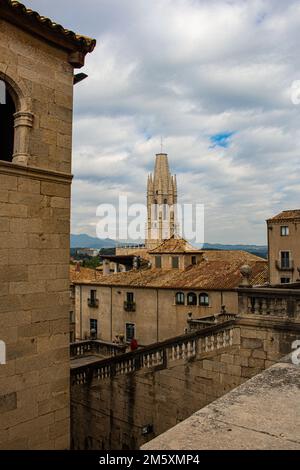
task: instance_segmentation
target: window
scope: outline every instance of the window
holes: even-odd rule
[[[156,220],[158,217],[158,204],[156,199],[154,202],[154,219]]]
[[[179,257],[177,256],[172,256],[172,268],[176,268],[175,269],[179,267]]]
[[[70,311],[70,323],[74,323],[74,312],[72,311]]]
[[[13,154],[14,138],[14,115],[16,111],[15,105],[13,99],[5,82],[0,79],[0,160],[8,161],[12,161]]]
[[[161,263],[162,265],[161,260],[161,256],[156,256],[155,259],[155,267],[157,268],[161,268]]]
[[[199,296],[199,305],[204,306],[209,306],[209,298],[208,294],[204,293],[200,293]]]
[[[94,290],[91,290],[90,293],[90,298],[92,303],[94,303],[96,300],[96,292],[98,291]]]
[[[185,301],[185,296],[183,292],[177,292],[175,296],[175,301],[176,305],[184,305]]]
[[[126,323],[126,342],[131,342],[131,341],[135,336],[135,324],[133,323]]]
[[[98,320],[96,319],[90,319],[90,336],[93,337],[97,338],[98,328]]]
[[[197,295],[194,293],[188,293],[187,298],[187,305],[197,305]]]
[[[195,255],[194,254],[191,258],[191,263],[192,265],[196,265],[196,263],[197,259]]]
[[[289,234],[289,227],[287,226],[281,226],[280,228],[280,232],[281,236],[288,236]]]
[[[166,220],[167,220],[168,208],[168,203],[167,199],[164,199],[163,208],[163,219]]]
[[[290,283],[290,278],[286,277],[282,277],[280,282],[282,283],[280,284],[286,284]]]
[[[126,295],[126,301],[129,303],[133,303],[134,301],[134,293],[132,292],[127,292]]]
[[[281,251],[281,268],[289,268],[290,266],[290,252],[288,251]]]

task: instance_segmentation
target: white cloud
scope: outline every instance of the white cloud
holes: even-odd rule
[[[179,197],[184,202],[204,202],[206,209],[206,242],[227,242],[264,243],[266,239],[265,219],[282,209],[298,207],[299,193],[299,107],[292,104],[290,98],[290,85],[299,78],[300,6],[298,1],[266,0],[241,1],[209,0],[89,0],[74,3],[69,0],[30,0],[26,3],[74,30],[98,37],[97,49],[87,59],[85,70],[90,77],[75,87],[73,218],[73,231],[95,235],[95,211],[99,202],[115,202],[119,193],[128,194],[131,202],[140,202],[144,199],[147,173],[153,169],[154,155],[160,148],[160,136],[164,136],[164,148],[169,154],[171,170],[178,175]],[[228,148],[211,147],[210,136],[233,131]]]

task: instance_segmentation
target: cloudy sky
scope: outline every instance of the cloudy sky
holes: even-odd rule
[[[180,203],[205,203],[205,242],[264,244],[266,239],[265,219],[283,209],[300,207],[300,107],[291,102],[291,84],[300,78],[300,1],[264,0],[239,1],[184,0],[26,0],[26,5],[78,32],[97,38],[98,44],[93,54],[87,57],[84,70],[90,77],[75,87],[73,170],[75,176],[73,190],[72,233],[95,234],[97,204],[115,202],[119,194],[128,196],[130,202],[143,202],[147,175],[153,168],[155,153],[160,152],[160,136],[164,137],[164,149],[169,155],[172,172],[177,174]]]

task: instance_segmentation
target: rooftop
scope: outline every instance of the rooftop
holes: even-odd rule
[[[190,253],[188,252],[198,253],[202,252],[202,251],[195,248],[184,239],[182,238],[175,238],[173,235],[172,237],[164,241],[157,247],[149,252],[151,254],[161,253],[163,254],[176,253],[180,254],[181,253]]]
[[[60,46],[68,50],[80,51],[84,53],[92,52],[96,44],[96,40],[76,33],[67,29],[48,18],[28,8],[18,1],[12,0],[0,0],[0,17],[3,17],[9,21],[16,24],[29,31],[44,37],[57,43],[60,41]]]
[[[270,221],[274,221],[298,219],[300,220],[300,209],[296,209],[294,210],[287,210],[283,211],[269,219],[268,218],[268,222]]]
[[[102,273],[94,269],[92,269],[74,265],[70,265],[70,281],[73,282],[94,282],[100,280],[103,275],[102,274]]]
[[[196,265],[191,265],[184,271],[176,269],[164,270],[155,268],[140,270],[134,270],[126,272],[104,275],[98,274],[98,278],[92,278],[84,279],[84,277],[74,281],[75,283],[94,284],[106,286],[119,286],[155,288],[196,289],[214,290],[218,289],[230,290],[239,286],[242,280],[240,269],[244,264],[248,264],[252,269],[252,273],[250,280],[250,285],[262,285],[267,282],[268,270],[267,261],[255,255],[242,251],[203,251],[204,259]]]

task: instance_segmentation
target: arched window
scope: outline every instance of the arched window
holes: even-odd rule
[[[175,296],[175,301],[176,305],[184,305],[185,301],[185,296],[183,292],[177,292]]]
[[[157,200],[154,200],[154,219],[156,220],[158,217],[158,207]]]
[[[199,296],[199,305],[204,306],[209,306],[209,297],[207,293],[200,293]]]
[[[0,79],[0,160],[2,160],[11,162],[13,157],[14,143],[14,115],[16,111],[15,104],[10,91],[5,81]]]
[[[163,206],[163,219],[166,220],[167,220],[168,210],[168,203],[167,199],[164,199]]]
[[[187,304],[190,305],[197,305],[197,295],[195,293],[191,292],[189,294],[188,292],[187,299]]]

